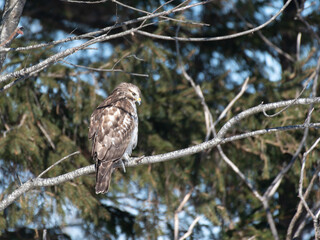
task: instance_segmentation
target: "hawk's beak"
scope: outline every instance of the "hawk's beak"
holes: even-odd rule
[[[141,98],[137,98],[136,100],[140,106],[141,103]]]

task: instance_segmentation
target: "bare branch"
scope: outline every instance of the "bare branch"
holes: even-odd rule
[[[305,227],[309,221],[310,219],[309,215],[307,214],[306,214],[301,222],[297,228],[297,229],[293,237],[293,239],[300,239],[298,238],[302,235],[301,234],[305,228]],[[312,212],[316,211],[317,208],[318,210],[320,206],[320,202],[319,201],[315,203],[313,208],[312,209],[311,208]],[[318,240],[319,240],[319,237],[316,237],[320,235],[316,232],[315,233],[315,239]],[[315,227],[315,223],[314,221],[314,225]],[[316,230],[318,229],[317,227]]]
[[[288,53],[284,52],[284,51],[274,44],[267,38],[263,35],[261,31],[258,31],[257,33],[260,38],[269,46],[274,49],[277,53],[283,56],[289,60],[289,61],[294,62],[294,60]],[[255,26],[246,20],[237,9],[236,6],[232,3],[234,10],[237,15],[242,21],[246,23],[246,24],[249,28],[253,28]]]
[[[278,108],[287,106],[292,104],[295,105],[307,105],[312,104],[319,103],[320,99],[319,97],[315,97],[317,98],[301,98],[296,100],[292,100],[276,102],[267,104],[261,104],[258,106],[249,109],[242,112],[228,121],[220,130],[217,135],[218,138],[225,135],[226,131],[228,131],[232,125],[233,125],[237,122],[250,115],[252,115],[256,113],[265,111]]]
[[[206,3],[212,2],[212,0],[209,0],[205,1],[199,2],[182,7],[178,8],[174,8],[169,10],[158,13],[151,14],[131,20],[126,21],[121,23],[116,23],[112,26],[107,27],[100,30],[94,31],[84,34],[77,36],[67,38],[47,43],[38,44],[25,47],[13,48],[2,48],[0,49],[0,53],[2,52],[17,51],[23,51],[30,50],[43,47],[51,46],[76,40],[86,39],[91,38],[95,38],[98,36],[97,35],[106,33],[113,29],[119,28],[125,26],[126,26],[149,19],[160,17],[168,15],[172,13],[176,13],[182,11],[201,5],[208,4]],[[130,32],[126,34],[131,34],[131,32]],[[147,26],[145,25],[140,28]],[[104,41],[108,40],[110,39],[104,39],[106,40]],[[118,37],[120,36],[115,36]]]
[[[27,117],[27,115],[28,114],[24,113],[20,121],[19,125],[14,127],[10,127],[6,124],[4,124],[6,128],[6,131],[3,132],[3,137],[6,137],[6,134],[14,129],[16,129],[22,127],[22,126],[24,123]]]
[[[184,20],[176,19],[164,16],[161,16],[160,18],[172,21],[181,23],[185,23],[194,25],[205,26],[210,26],[210,24],[201,23],[187,20]],[[149,12],[141,9],[136,8],[126,4],[120,2],[116,0],[113,0],[111,1],[119,5],[132,10],[134,11],[143,13],[148,14],[153,14]],[[167,1],[169,2],[164,2],[166,3],[160,6],[161,7],[165,6],[164,5],[169,3],[173,1]]]
[[[255,188],[253,185],[240,170],[225,154],[222,150],[221,146],[220,148],[218,147],[219,152],[222,157],[224,160],[238,176],[245,182],[248,187],[252,192],[256,198],[262,202],[263,201],[263,197],[260,194]]]
[[[178,207],[176,211],[176,213],[178,213],[182,211],[182,209],[188,201],[190,198],[193,191],[193,189],[191,189],[185,196],[182,201]]]
[[[275,240],[279,240],[279,237],[275,224],[272,214],[270,210],[269,204],[267,199],[264,199],[262,202],[267,215],[267,220],[271,230],[273,236]]]
[[[191,84],[199,98],[203,106],[205,118],[207,133],[205,141],[207,141],[211,133],[216,138],[217,134],[216,133],[215,126],[226,114],[231,108],[238,99],[242,96],[246,89],[248,84],[249,78],[246,79],[243,84],[241,90],[237,95],[228,105],[220,115],[218,119],[213,124],[213,118],[211,113],[205,101],[203,94],[199,85],[195,85],[193,79],[188,75],[186,71],[180,55],[179,46],[178,40],[176,40],[176,50],[179,61],[179,68],[182,72],[184,76]],[[251,182],[245,176],[241,171],[226,155],[223,151],[221,145],[217,145],[218,151],[222,158],[237,175],[243,180],[254,195],[262,204],[266,212],[268,222],[272,233],[275,239],[278,240],[279,238],[277,230],[271,213],[269,207],[268,200],[261,196],[261,195],[255,188]],[[175,215],[175,224],[177,221],[177,225],[175,225],[175,236],[177,236],[176,228],[178,230],[178,219]],[[177,37],[179,30],[179,26],[176,32]]]
[[[89,174],[94,173],[95,169],[94,165],[89,165],[91,166],[84,167],[68,173],[52,178],[48,178],[44,179],[40,178],[33,179],[28,181],[22,185],[20,187],[10,194],[0,202],[0,210],[4,210],[5,208],[11,204],[19,197],[26,192],[27,192],[34,188],[39,187],[52,186],[69,181],[77,177]]]
[[[309,214],[313,219],[315,219],[315,215],[313,213],[310,209],[304,197],[303,190],[303,186],[304,172],[306,160],[309,153],[316,147],[320,140],[320,138],[318,138],[311,147],[308,151],[303,154],[303,158],[302,163],[300,175],[299,186],[299,196],[303,204],[303,205]]]
[[[35,76],[36,75],[48,66],[47,64],[42,65],[44,66],[39,66],[38,68],[33,71],[30,71],[30,73],[27,73],[27,74],[23,76],[19,76],[19,78],[13,81],[1,88],[0,89],[0,93],[4,91],[13,86],[19,82],[24,80],[32,76]]]
[[[303,137],[297,149],[288,165],[287,165],[284,167],[282,169],[278,174],[271,184],[265,192],[263,196],[268,199],[270,199],[274,194],[280,185],[281,182],[284,176],[291,168],[301,152],[304,146],[308,136],[309,131],[309,127],[306,127],[304,133]],[[311,116],[312,113],[314,108],[312,107],[314,106],[310,105],[309,112],[304,124],[302,125],[310,126]]]
[[[140,26],[115,34],[108,36],[108,32],[100,36],[94,38],[82,44],[75,47],[70,48],[63,51],[55,54],[41,62],[35,65],[28,68],[23,69],[4,75],[0,77],[0,83],[7,81],[13,78],[19,78],[3,87],[0,91],[1,92],[9,88],[18,82],[23,80],[38,72],[64,58],[78,51],[86,49],[89,46],[96,43],[122,37],[126,35],[131,34],[144,27],[142,24]],[[145,17],[139,18],[133,22],[137,21],[146,20],[150,18],[167,15],[174,12],[182,11],[198,5],[202,5],[210,1],[205,1],[203,2],[197,3],[182,7],[181,8],[173,9],[156,14],[152,14]],[[111,30],[119,25],[117,25],[105,29]],[[93,36],[91,31],[90,35],[85,36]]]
[[[226,155],[223,151],[221,145],[218,145],[217,147],[220,154],[222,158],[231,168],[245,183],[251,191],[256,198],[261,202],[265,210],[267,216],[267,220],[274,238],[274,239],[278,240],[279,238],[278,234],[273,217],[270,211],[269,206],[268,199],[261,195],[251,182],[241,171]],[[242,86],[241,90],[232,101],[231,101],[212,126],[212,131],[215,138],[217,136],[215,127],[218,122],[222,119],[231,108],[236,101],[242,96],[246,89],[249,79],[248,77],[244,82]],[[266,134],[267,130],[267,129],[264,130]],[[258,130],[254,132],[258,133]]]
[[[275,20],[285,9],[290,3],[293,0],[288,0],[282,8],[272,17],[269,20],[255,28],[251,29],[241,32],[224,36],[212,37],[196,38],[192,38],[186,37],[188,38],[181,37],[161,36],[163,35],[154,34],[140,30],[137,30],[137,34],[138,33],[142,35],[154,38],[156,38],[164,40],[170,40],[177,41],[175,40],[182,41],[192,42],[205,41],[219,41],[223,40],[230,39],[246,35],[260,30]]]
[[[290,240],[292,239],[293,229],[297,221],[301,214],[303,209],[303,205],[302,201],[300,201],[295,214],[293,218],[292,218],[288,228],[287,233],[286,240]],[[307,188],[307,189],[304,194],[304,199],[307,199],[312,189],[314,183],[318,176],[318,174],[320,170],[320,166],[319,166],[314,173],[312,178]]]
[[[243,119],[257,113],[267,110],[284,107],[293,103],[294,101],[294,105],[306,105],[320,103],[320,97],[314,98],[302,98],[295,101],[295,100],[284,101],[267,104],[262,104],[244,111],[229,120],[220,130],[215,138],[211,140],[188,148],[182,149],[167,153],[142,158],[134,158],[125,163],[126,167],[132,167],[144,164],[149,164],[167,161],[198,153],[204,150],[215,147],[220,144],[230,141],[233,141],[241,138],[224,138],[225,135],[232,127]],[[40,187],[57,185],[83,175],[94,173],[95,169],[94,164],[56,177],[44,179],[38,178],[28,181],[21,186],[16,190],[10,194],[0,202],[0,211],[4,209],[15,201],[20,196],[24,193],[36,187]],[[320,126],[320,124],[310,124],[310,126],[301,125],[300,128],[316,126]],[[290,126],[286,129],[298,129],[299,125],[292,128]],[[269,130],[264,130],[267,132],[272,132]]]
[[[276,178],[273,181],[264,194],[264,197],[269,198],[267,199],[271,198],[276,191],[280,184],[284,176],[291,168],[301,152],[306,142],[309,131],[309,127],[306,127],[304,133],[303,137],[297,149],[288,165],[283,168],[278,174]],[[313,87],[311,95],[311,97],[315,97],[316,95],[317,84],[319,72],[319,68],[317,67],[316,71],[314,73],[316,74],[310,77],[307,82],[314,76]],[[309,108],[309,111],[306,119],[304,125],[310,125],[311,119],[311,115],[314,109],[312,103]],[[320,62],[318,60],[318,67]]]
[[[56,177],[43,179],[39,178],[30,180],[25,183],[19,188],[12,193],[7,196],[4,200],[0,202],[0,211],[4,209],[15,201],[19,197],[24,193],[36,187],[41,187],[57,185],[81,176],[94,173],[95,171],[95,167],[93,163],[92,165],[81,168],[76,170]],[[132,160],[125,163],[126,167],[134,167],[140,165],[154,163],[162,162],[183,157],[184,156],[191,155],[202,151],[206,149],[212,148],[218,145],[238,139],[244,138],[246,137],[240,134],[238,138],[232,137],[223,139],[220,141],[213,139],[207,142],[184,149],[178,150],[164,154],[157,155],[145,157],[142,159],[139,157],[130,159]],[[118,167],[119,168],[123,166],[120,163]],[[316,126],[320,126],[319,122]],[[313,124],[307,128],[311,128]],[[305,126],[301,125],[301,129]],[[287,130],[293,128],[287,128]]]

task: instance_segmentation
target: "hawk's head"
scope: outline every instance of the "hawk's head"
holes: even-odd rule
[[[141,92],[139,88],[133,84],[129,83],[121,83],[115,88],[112,94],[116,94],[123,95],[127,98],[135,102],[138,102],[139,106],[141,103]]]

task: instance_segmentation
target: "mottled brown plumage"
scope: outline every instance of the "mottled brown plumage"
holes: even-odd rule
[[[92,156],[96,163],[96,185],[95,189],[96,193],[104,193],[108,191],[112,174],[115,164],[124,159],[128,159],[132,151],[136,147],[138,136],[138,117],[135,103],[141,101],[141,93],[138,87],[129,83],[122,83],[116,87],[109,97],[104,100],[94,111],[91,116],[88,138],[92,140]]]

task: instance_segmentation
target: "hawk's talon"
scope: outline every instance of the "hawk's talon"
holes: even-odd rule
[[[124,173],[126,173],[125,164],[124,166],[124,161],[122,159],[121,162]]]

